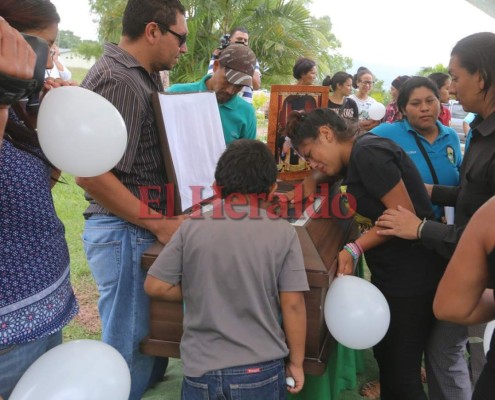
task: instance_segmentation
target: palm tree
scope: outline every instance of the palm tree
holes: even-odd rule
[[[310,15],[308,8],[309,0],[183,0],[187,18],[189,31],[187,44],[188,52],[170,74],[171,82],[189,82],[198,80],[205,74],[212,52],[219,44],[220,37],[236,26],[244,26],[250,31],[250,46],[256,54],[260,63],[264,86],[274,83],[290,83],[292,79],[292,67],[296,59],[303,56],[312,58],[318,63],[320,75],[347,69],[351,66],[351,60],[337,53],[340,43],[331,32],[331,23],[328,17],[316,19]],[[126,0],[90,0],[91,8],[100,18],[99,34],[101,39],[117,41],[121,31],[121,22]]]

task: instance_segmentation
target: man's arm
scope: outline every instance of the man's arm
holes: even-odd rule
[[[286,365],[287,375],[293,377],[295,381],[295,387],[288,389],[290,393],[298,393],[302,388],[304,384],[304,374],[303,367],[306,336],[306,310],[303,292],[280,292],[280,297],[282,313],[283,325],[289,349],[289,363]]]
[[[99,176],[88,178],[76,177],[76,183],[80,186],[95,200],[102,206],[110,212],[134,224],[150,231],[157,237],[160,242],[164,244],[168,242],[170,238],[185,218],[185,216],[179,216],[172,218],[167,218],[152,209],[149,216],[145,219],[140,214],[141,206],[141,201],[130,192],[118,179],[113,173],[108,172]],[[157,218],[149,218],[153,216]]]
[[[175,302],[182,302],[182,292],[180,283],[175,286],[167,282],[161,280],[149,274],[148,274],[145,281],[144,286],[145,291],[149,296],[158,298],[162,300],[170,301]]]

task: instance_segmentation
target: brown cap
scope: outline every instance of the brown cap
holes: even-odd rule
[[[254,53],[250,48],[243,44],[231,44],[222,51],[219,57],[219,64],[225,68],[225,75],[228,82],[235,85],[252,86],[252,77],[254,73],[256,64],[256,57]]]

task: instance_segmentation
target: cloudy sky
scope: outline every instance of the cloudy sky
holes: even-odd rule
[[[380,79],[384,80],[387,87],[396,75],[415,74],[421,67],[439,64],[448,65],[450,51],[458,40],[472,33],[483,31],[495,31],[495,20],[464,0],[375,0],[371,2],[362,0],[335,1],[331,0],[313,0],[312,12],[315,16],[329,15],[333,26],[332,31],[342,43],[341,54],[352,57],[355,70],[361,65],[368,67]]]
[[[464,0],[375,0],[371,2],[363,0],[313,0],[312,11],[315,16],[329,15],[333,26],[332,31],[342,43],[340,54],[351,57],[354,61],[354,70],[361,65],[368,67],[387,87],[395,76],[405,74],[413,74],[424,66],[431,66],[441,63],[447,66],[451,48],[461,38],[475,32],[484,31],[495,31],[495,20]],[[96,39],[97,35],[96,26],[93,21],[94,17],[90,14],[87,0],[53,0],[61,17],[60,29],[72,31],[83,39]]]

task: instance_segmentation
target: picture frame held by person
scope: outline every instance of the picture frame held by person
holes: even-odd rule
[[[301,180],[307,175],[310,169],[308,163],[304,160],[291,148],[290,141],[285,134],[285,128],[288,116],[292,111],[310,111],[316,108],[327,107],[329,94],[328,87],[324,86],[290,85],[272,85],[271,90],[268,122],[267,141],[267,145],[273,153],[278,167],[279,173],[278,178],[281,180]]]

